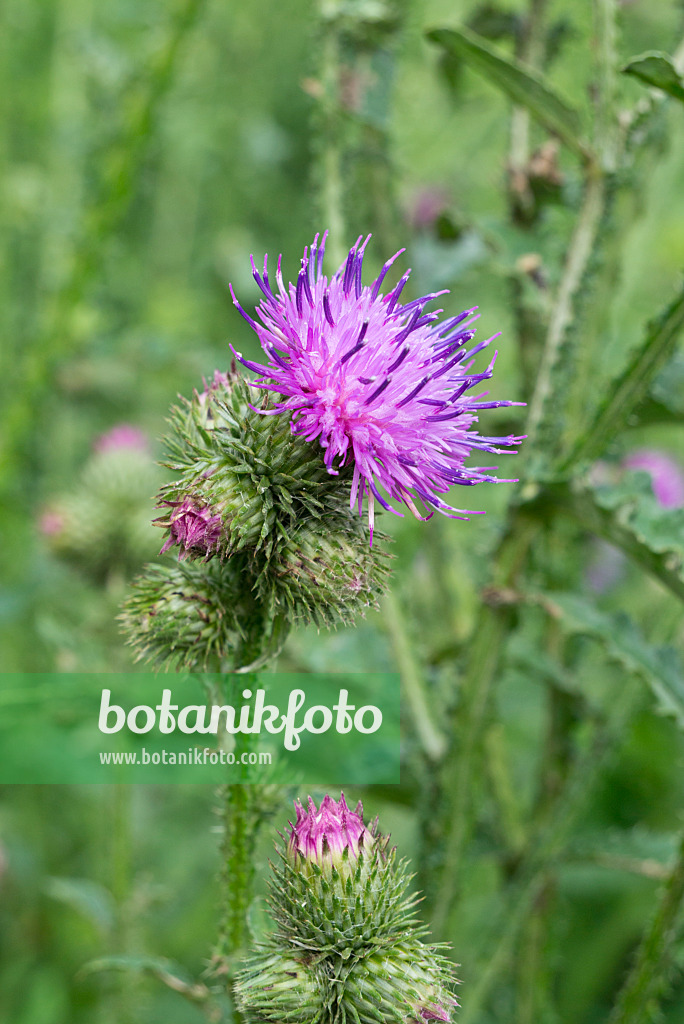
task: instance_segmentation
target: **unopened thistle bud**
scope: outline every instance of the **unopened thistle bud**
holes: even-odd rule
[[[120,617],[130,645],[134,647],[139,658],[160,666],[214,671],[238,667],[235,660],[241,649],[246,633],[258,613],[244,580],[246,569],[242,558],[221,565],[218,561],[207,564],[188,561],[169,566],[148,566],[144,574],[134,581]],[[261,662],[278,654],[289,629],[281,616],[259,622],[262,651]]]
[[[238,978],[236,989],[238,1004],[248,1021],[287,1021],[293,1024],[352,1024],[423,1024],[427,1021],[450,1021],[456,1001],[451,991],[455,982],[453,964],[442,955],[440,948],[423,942],[427,932],[417,921],[413,909],[417,900],[405,894],[410,880],[405,862],[398,862],[387,837],[379,833],[377,823],[365,825],[361,803],[352,812],[342,794],[338,802],[327,795],[319,807],[309,798],[308,809],[296,803],[296,818],[280,856],[280,865],[274,866],[269,898],[276,928],[266,944],[259,945]],[[299,1003],[294,995],[294,978],[302,988]]]

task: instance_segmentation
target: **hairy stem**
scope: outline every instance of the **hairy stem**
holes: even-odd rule
[[[402,690],[410,709],[413,724],[425,754],[432,761],[439,761],[444,753],[446,745],[445,737],[437,727],[430,711],[424,677],[412,650],[411,643],[407,634],[407,626],[400,604],[391,590],[384,598],[383,607],[383,620],[391,638],[395,657],[401,676]]]
[[[489,601],[482,604],[470,648],[469,660],[461,686],[460,701],[455,724],[455,738],[445,760],[442,775],[442,792],[444,796],[444,822],[446,834],[439,886],[433,913],[435,931],[444,931],[458,892],[464,850],[469,839],[473,823],[472,798],[479,751],[486,722],[486,714],[510,625],[510,609],[506,604],[505,593],[514,584],[538,527],[534,522],[516,512],[511,512],[509,524],[494,558],[496,569]]]
[[[547,409],[551,407],[555,397],[554,374],[568,329],[573,319],[576,297],[593,250],[604,206],[605,190],[603,174],[596,164],[591,164],[589,168],[581,210],[571,241],[563,274],[550,320],[537,384],[531,400],[526,431],[530,449],[534,445]]]
[[[652,922],[645,933],[636,955],[635,961],[609,1018],[609,1024],[639,1024],[648,1019],[655,1018],[659,1004],[667,984],[667,974],[670,963],[669,956],[684,905],[684,833],[682,833],[677,856],[669,877],[663,888]]]

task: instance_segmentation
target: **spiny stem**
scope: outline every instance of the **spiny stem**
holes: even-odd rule
[[[547,409],[551,405],[554,394],[553,378],[565,337],[573,318],[575,300],[584,274],[593,250],[604,205],[605,189],[603,174],[597,165],[593,164],[589,166],[581,210],[571,242],[563,274],[550,320],[537,384],[531,401],[526,431],[528,438],[528,448],[532,449]]]
[[[444,819],[446,835],[439,890],[435,902],[433,921],[436,933],[444,930],[458,892],[463,855],[472,827],[472,799],[477,757],[484,729],[488,704],[500,663],[506,636],[509,630],[510,609],[494,595],[491,602],[482,604],[471,645],[468,665],[461,686],[461,702],[457,714],[455,739],[446,757],[442,775],[442,789],[445,804]],[[510,588],[516,579],[538,526],[533,522],[515,511],[509,515],[509,525],[494,557],[496,569],[495,588]]]
[[[527,108],[514,104],[511,114],[509,155],[508,167],[509,171],[509,195],[513,208],[522,206],[522,213],[529,212],[533,209],[534,200],[531,194],[527,177],[527,166],[529,158],[530,115]],[[544,21],[548,0],[531,0],[517,52],[519,59],[533,67],[539,66],[543,52],[544,35],[543,31]]]
[[[596,95],[594,129],[595,149],[604,170],[609,173],[616,170],[618,134],[618,124],[616,116],[616,98],[617,94],[616,75],[618,64],[616,49],[617,23],[617,0],[594,0],[594,42],[596,50],[595,63]]]
[[[321,0],[320,9],[322,17],[321,74],[322,95],[320,101],[320,165],[319,200],[324,225],[330,232],[327,247],[331,267],[337,267],[344,258],[345,219],[344,214],[344,190],[342,168],[342,127],[339,94],[340,60],[340,47],[339,34],[334,18],[325,16],[327,3]]]
[[[644,935],[631,970],[620,993],[609,1019],[609,1024],[638,1024],[655,1017],[667,983],[667,972],[670,965],[669,955],[684,905],[684,834],[682,832],[677,856],[669,877],[663,888],[652,922]]]

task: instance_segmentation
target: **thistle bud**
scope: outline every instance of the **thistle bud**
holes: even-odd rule
[[[280,617],[265,619],[259,624],[263,651],[257,662],[248,666],[238,663],[246,628],[259,613],[244,582],[245,567],[243,559],[235,559],[224,564],[184,562],[172,566],[150,565],[132,585],[120,618],[128,643],[136,649],[138,658],[160,665],[208,671],[255,667],[279,652],[288,633],[287,623]]]
[[[276,928],[266,943],[259,946],[238,977],[235,989],[238,1005],[248,1021],[286,1021],[295,1024],[387,1024],[424,1024],[429,1021],[449,1022],[456,1001],[452,993],[454,967],[437,948],[423,942],[426,933],[413,914],[415,899],[405,895],[410,878],[375,821],[370,827],[364,821],[361,803],[351,812],[342,794],[337,802],[327,795],[319,807],[310,799],[306,808],[296,802],[296,816],[280,854],[281,864],[274,867],[269,897]]]
[[[57,555],[99,580],[113,569],[128,571],[133,570],[154,553],[155,540],[149,517],[150,496],[158,482],[159,474],[141,432],[122,424],[96,440],[93,445],[94,451],[83,468],[80,479],[69,493],[54,498],[40,516],[39,527],[52,551]]]
[[[251,1013],[260,1020],[283,1022],[316,1021],[323,1017],[325,1008],[326,988],[323,972],[314,965],[306,963],[294,956],[288,956],[279,950],[264,946],[248,960],[239,980],[240,1002],[245,1006],[249,1006]]]

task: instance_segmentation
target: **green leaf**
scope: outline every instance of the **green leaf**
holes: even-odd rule
[[[114,903],[111,893],[103,886],[91,880],[53,877],[47,879],[45,888],[48,895],[52,898],[70,907],[92,922],[98,928],[104,932],[110,931],[114,923]]]
[[[603,612],[577,595],[554,593],[543,595],[541,602],[548,611],[555,615],[563,628],[571,632],[591,636],[602,645],[610,659],[618,663],[627,671],[644,679],[652,690],[660,713],[675,718],[679,727],[684,729],[684,678],[680,661],[676,652],[668,648],[657,648],[649,644],[640,634],[634,623],[624,614],[614,615]]]
[[[648,324],[643,342],[637,348],[625,370],[610,386],[593,422],[561,468],[562,472],[577,462],[593,460],[603,454],[607,447],[627,422],[631,414],[646,396],[655,377],[671,357],[684,326],[684,286],[668,307]]]
[[[630,60],[622,69],[624,73],[634,76],[647,85],[657,88],[684,103],[684,79],[675,66],[671,57],[664,53],[656,51],[649,51]]]
[[[172,961],[160,957],[128,955],[116,955],[96,959],[85,964],[78,973],[80,978],[105,971],[118,971],[149,975],[154,977],[170,988],[194,1003],[206,1003],[213,995],[204,984],[196,983],[187,977],[179,966]]]
[[[587,157],[590,153],[580,138],[581,124],[579,113],[553,90],[541,75],[515,58],[508,56],[492,46],[484,39],[465,27],[454,29],[434,29],[427,32],[427,38],[439,45],[450,55],[460,57],[482,72],[489,80],[503,91],[516,103],[524,107],[550,132],[556,135],[580,156]]]

